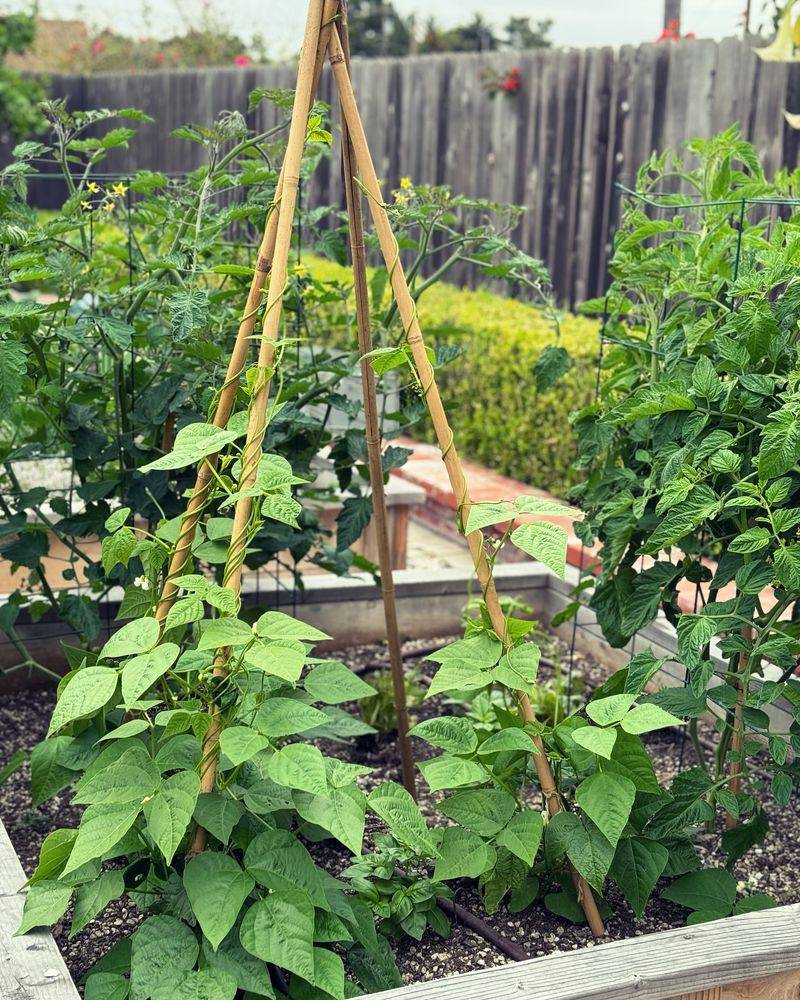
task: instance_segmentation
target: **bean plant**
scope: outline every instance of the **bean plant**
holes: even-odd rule
[[[800,587],[800,399],[797,376],[800,220],[797,211],[798,175],[782,172],[767,180],[753,148],[732,128],[708,140],[696,140],[687,146],[688,165],[675,155],[654,156],[638,173],[637,194],[626,199],[611,268],[613,282],[606,297],[585,307],[605,315],[605,358],[597,402],[574,415],[585,481],[573,494],[587,516],[576,528],[587,545],[597,541],[600,569],[589,601],[611,645],[621,647],[661,612],[677,629],[679,659],[688,672],[685,688],[660,691],[656,703],[689,722],[703,779],[736,828],[724,835],[723,847],[733,859],[764,837],[768,821],[754,781],[744,784],[754,758],[771,773],[771,795],[780,806],[789,802],[798,770],[793,758],[800,748],[800,686],[794,678],[799,650],[796,596]],[[710,708],[716,715],[716,748],[710,764],[698,735],[698,721]],[[770,721],[768,708],[783,697],[796,711],[788,731]],[[616,675],[614,690],[632,691],[642,675],[632,666]],[[652,657],[646,680],[656,676],[662,662]]]
[[[418,765],[431,793],[447,792],[436,808],[450,824],[442,834],[432,874],[433,880],[475,879],[487,912],[493,913],[505,901],[513,913],[526,909],[538,898],[556,915],[581,923],[584,917],[567,862],[582,875],[600,902],[601,913],[611,913],[605,899],[612,882],[639,918],[661,878],[683,876],[666,890],[665,897],[681,903],[712,887],[727,901],[733,886],[729,906],[694,907],[704,920],[774,903],[767,895],[736,902],[736,880],[728,869],[703,869],[693,843],[695,832],[713,813],[714,795],[727,779],[715,785],[702,768],[690,768],[677,774],[667,790],[661,787],[642,736],[683,723],[661,705],[645,688],[660,663],[649,650],[633,658],[621,685],[619,675],[597,690],[586,706],[575,709],[565,718],[527,720],[519,705],[522,693],[534,704],[540,701],[539,647],[533,639],[535,623],[514,615],[513,605],[505,614],[505,643],[493,628],[484,604],[467,624],[464,637],[428,657],[438,665],[427,695],[446,694],[473,707],[462,716],[446,715],[420,722],[410,732],[442,752]],[[513,502],[473,504],[466,525],[467,532],[498,524],[504,526],[498,541],[486,542],[486,556],[492,564],[507,541],[564,577],[567,539],[565,528],[545,520],[529,520],[526,515],[566,514],[564,506],[540,497],[524,495]],[[404,873],[413,873],[420,862],[421,845],[401,842],[354,867],[360,880],[372,873],[376,902],[385,894],[385,866],[393,848],[405,848]],[[551,816],[537,786],[534,737],[540,737],[555,775],[562,810]],[[489,707],[489,718],[476,719],[474,707],[480,701]]]

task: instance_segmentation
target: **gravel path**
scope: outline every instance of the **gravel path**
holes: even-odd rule
[[[771,827],[766,840],[737,865],[736,874],[742,890],[769,892],[782,904],[800,901],[796,875],[800,868],[800,844],[796,838],[797,812],[795,803],[781,809],[768,800]],[[42,839],[54,828],[77,825],[81,811],[69,805],[69,795],[62,794],[33,810],[29,794],[29,769],[27,765],[0,786],[0,816],[28,874],[35,868]],[[477,935],[458,925],[447,942],[428,933],[422,943],[407,939],[397,946],[398,962],[405,982],[427,981],[467,970],[504,964],[509,960]],[[503,935],[522,946],[534,958],[554,951],[596,946],[587,929],[561,920],[537,902],[523,914],[511,915],[503,905],[497,914],[486,918],[480,902],[467,882],[457,888],[457,901],[483,917]],[[110,905],[102,918],[68,941],[69,915],[55,928],[55,936],[73,976],[78,979],[117,938],[130,932],[143,917],[131,902],[119,901]],[[48,688],[13,694],[0,700],[0,766],[21,746],[31,748],[45,733],[55,694]],[[611,940],[636,936],[683,925],[686,913],[681,907],[653,898],[639,921],[611,885],[607,896],[614,913],[607,921],[608,936]],[[376,774],[367,777],[364,788],[386,778],[400,779],[393,738],[360,739],[347,748],[338,743],[324,746],[326,752],[376,768]],[[681,735],[667,731],[656,734],[649,742],[659,779],[668,783],[680,765],[681,752],[686,767],[696,763],[690,743],[683,746]],[[367,646],[343,651],[341,655],[356,669],[387,665],[386,647]],[[328,843],[311,847],[318,860],[335,872],[348,862],[346,852]],[[574,668],[591,690],[607,677],[603,669],[582,657],[576,657]],[[701,834],[697,845],[705,864],[724,865],[724,857],[714,851],[718,837]],[[418,720],[443,712],[441,700],[433,699],[415,711]],[[432,648],[434,642],[420,640],[404,644],[405,656]],[[420,804],[427,814],[433,814],[433,803],[421,781]],[[422,756],[436,751],[415,740],[415,750]],[[367,841],[379,824],[368,816]]]

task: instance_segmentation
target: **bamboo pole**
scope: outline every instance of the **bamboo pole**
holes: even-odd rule
[[[315,64],[323,18],[323,0],[310,0],[300,61],[291,122],[284,162],[282,193],[276,229],[271,276],[258,355],[256,380],[252,391],[247,431],[236,492],[248,490],[255,483],[266,429],[269,394],[286,286],[299,179],[306,134],[308,113],[314,89]],[[239,498],[235,506],[231,541],[222,583],[239,598],[242,566],[247,548],[252,510],[252,497],[245,495]],[[203,763],[201,770],[201,792],[210,792],[215,788],[220,709],[215,705],[211,708],[212,722],[204,740]],[[221,649],[216,654],[214,674],[219,677],[225,676],[229,650]],[[207,832],[199,825],[196,830],[190,853],[196,854],[204,850]]]
[[[246,363],[267,277],[270,273],[274,257],[280,207],[283,194],[285,169],[285,162],[281,169],[272,203],[268,211],[253,276],[230,358],[224,383],[219,395],[213,422],[216,427],[226,427],[234,406],[239,386],[239,380]],[[197,526],[214,482],[218,456],[212,455],[203,460],[199,467],[195,484],[181,524],[180,534],[171,558],[166,579],[156,611],[156,618],[162,626],[178,592],[173,580],[182,574],[190,557],[192,544]],[[313,80],[308,102],[308,112],[312,107],[325,61],[332,23],[337,13],[338,0],[325,0],[321,29],[316,44]]]
[[[414,301],[407,284],[399,256],[399,248],[390,224],[346,65],[338,31],[334,28],[330,42],[331,62],[342,108],[348,127],[357,165],[368,200],[382,254],[388,270],[394,296],[426,401],[453,492],[458,505],[459,528],[463,533],[469,512],[470,502],[467,481],[436,382],[435,373],[427,355]],[[485,551],[482,532],[476,531],[466,535],[478,580],[481,586],[493,628],[505,645],[509,645],[506,623]],[[551,816],[561,811],[562,806],[541,737],[534,737],[536,751],[533,758],[542,792]],[[604,936],[605,930],[591,890],[583,878],[575,871],[573,876],[579,901],[592,931],[598,937]],[[534,713],[526,693],[519,692],[522,715],[528,723],[534,721]]]
[[[367,449],[373,508],[373,522],[376,536],[381,585],[397,723],[397,740],[400,753],[402,784],[416,800],[417,795],[415,767],[409,735],[409,720],[393,576],[393,560],[390,546],[381,454],[381,433],[376,391],[375,374],[367,356],[373,348],[362,213],[361,192],[355,180],[354,154],[346,121],[341,115],[343,180],[346,196],[355,297]],[[340,6],[340,33],[346,69],[350,73],[348,28],[345,1]]]

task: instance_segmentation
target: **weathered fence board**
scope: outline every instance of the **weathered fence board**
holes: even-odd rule
[[[760,62],[746,43],[730,39],[607,49],[552,50],[521,53],[455,54],[354,61],[354,82],[379,175],[392,188],[406,175],[422,183],[447,183],[461,193],[524,204],[528,210],[516,236],[524,250],[547,261],[559,299],[568,303],[603,292],[610,233],[617,219],[619,200],[614,181],[632,184],[638,166],[653,150],[710,134],[736,121],[755,143],[768,170],[798,164],[800,136],[783,121],[783,108],[800,111],[800,66]],[[197,167],[203,152],[196,145],[166,136],[170,130],[187,121],[208,122],[222,109],[246,109],[248,92],[256,86],[291,87],[295,73],[290,65],[155,73],[52,77],[50,90],[76,107],[140,107],[158,119],[156,124],[144,126],[129,151],[114,151],[108,165],[124,174],[138,167],[175,172]],[[343,196],[336,141],[332,157],[317,170],[309,197],[338,205]],[[523,89],[514,96],[486,94],[481,75],[489,69],[500,75],[516,64],[520,69]],[[277,125],[280,115],[264,103],[248,117],[253,127]],[[39,204],[56,205],[61,193],[52,182],[33,182]],[[321,80],[320,98],[330,103],[334,97],[328,71]]]

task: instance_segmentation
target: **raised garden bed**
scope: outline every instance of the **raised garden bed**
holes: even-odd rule
[[[539,901],[522,914],[511,914],[505,906],[489,917],[467,882],[457,887],[456,901],[485,918],[489,925],[532,957],[532,963],[507,965],[507,957],[475,933],[456,923],[448,941],[429,934],[419,943],[407,938],[397,948],[398,963],[407,986],[386,996],[497,997],[641,997],[656,998],[781,973],[763,992],[707,993],[702,996],[796,996],[797,983],[786,971],[800,965],[800,896],[795,875],[800,867],[800,847],[795,836],[797,816],[794,804],[772,809],[769,837],[736,866],[741,889],[771,893],[782,906],[774,910],[685,929],[685,909],[654,896],[638,922],[620,895],[609,890],[614,913],[607,924],[609,942],[598,951],[589,930],[548,912]],[[30,808],[27,767],[0,787],[0,815],[27,874],[35,867],[42,839],[54,828],[78,822],[79,813],[64,792],[36,810]],[[116,939],[130,933],[142,917],[128,900],[112,903],[98,921],[69,941],[69,915],[56,927],[56,941],[76,982]],[[31,747],[45,732],[55,699],[52,690],[40,689],[8,695],[0,705],[0,760],[7,760],[19,746]],[[19,997],[70,997],[47,934],[24,940],[26,949],[8,948],[8,936],[20,906],[16,901],[4,928],[4,965],[14,967],[23,959],[48,964],[49,979],[42,968],[41,984],[60,983],[61,992],[20,992]],[[399,777],[395,744],[391,736],[379,735],[334,748],[340,758],[374,768],[364,786]],[[681,733],[667,730],[648,738],[659,779],[668,781],[680,766],[693,763],[694,749]],[[387,666],[385,645],[369,644],[342,651],[349,664],[366,671]],[[594,656],[576,654],[573,664],[574,676],[583,678],[589,690],[600,685],[608,671]],[[331,840],[313,847],[316,860],[335,873],[347,862],[347,852]],[[3,893],[15,892],[23,879],[6,843]],[[725,859],[715,852],[716,837],[701,835],[698,844],[704,864],[721,865]],[[414,710],[418,721],[448,711],[439,695]],[[403,650],[409,664],[434,645],[426,639],[406,642]],[[421,794],[422,810],[432,817],[432,799],[425,789]],[[415,750],[428,757],[432,748],[418,741]],[[562,640],[558,652],[565,663],[570,652]],[[423,683],[434,667],[424,666]],[[543,667],[544,680],[551,668]]]

